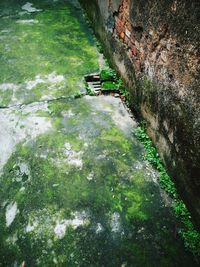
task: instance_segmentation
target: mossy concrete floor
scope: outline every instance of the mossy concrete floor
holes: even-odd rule
[[[155,267],[196,266],[193,256],[186,251],[177,235],[179,225],[174,216],[171,207],[171,201],[159,187],[157,174],[143,159],[143,147],[133,136],[132,131],[137,125],[128,113],[120,99],[109,96],[72,98],[77,92],[84,91],[83,75],[99,70],[99,56],[94,39],[86,23],[80,7],[77,1],[48,0],[28,2],[24,1],[3,0],[0,4],[0,144],[0,266],[17,267],[25,260],[25,266],[34,267],[49,267],[58,266],[73,267],[77,266],[106,267]]]

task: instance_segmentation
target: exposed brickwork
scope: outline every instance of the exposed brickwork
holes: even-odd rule
[[[123,0],[119,8],[118,12],[115,16],[115,21],[114,36],[119,38],[126,46],[128,50],[128,53],[133,62],[136,72],[138,74],[141,70],[141,65],[142,57],[144,57],[144,51],[142,48],[142,41],[140,45],[139,43],[136,39],[136,32],[130,20],[130,0]],[[141,31],[140,26],[138,30],[139,32]]]
[[[196,46],[189,44],[180,44],[180,41],[170,33],[166,25],[162,25],[157,29],[150,24],[144,29],[142,24],[136,25],[133,24],[130,17],[131,11],[131,0],[123,0],[120,6],[117,14],[115,14],[115,25],[113,33],[115,37],[120,39],[124,44],[126,46],[127,52],[133,63],[137,77],[142,73],[152,80],[154,79],[162,83],[171,85],[172,87],[177,86],[179,87],[179,93],[180,97],[187,97],[187,89],[193,80],[195,75],[199,74],[200,66],[200,54]],[[176,1],[173,1],[171,8],[172,13],[176,11]]]

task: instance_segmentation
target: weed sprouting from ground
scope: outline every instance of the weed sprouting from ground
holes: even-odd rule
[[[109,91],[109,90],[118,93],[120,93],[122,97],[123,97],[125,101],[127,106],[129,106],[130,100],[130,95],[122,80],[119,76],[113,69],[108,66],[108,67],[102,70],[101,71],[100,76],[102,83],[102,90]]]
[[[176,215],[180,220],[182,224],[179,230],[180,235],[183,239],[186,248],[187,248],[195,255],[200,255],[200,234],[195,228],[191,220],[191,216],[186,206],[179,196],[174,183],[168,174],[163,164],[162,163],[158,153],[151,140],[147,134],[143,123],[141,126],[135,129],[134,134],[143,144],[145,149],[145,154],[144,158],[159,172],[160,180],[160,184],[163,189],[172,197],[174,201],[172,206],[174,210]]]

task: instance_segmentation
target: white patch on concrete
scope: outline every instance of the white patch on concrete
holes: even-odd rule
[[[25,24],[30,25],[39,23],[39,21],[35,19],[30,19],[28,20],[17,20],[16,23],[21,24]]]
[[[45,83],[45,82],[43,79],[42,80],[40,75],[36,75],[35,80],[31,80],[26,82],[26,87],[28,90],[32,90],[34,88],[39,84]]]
[[[58,265],[58,261],[55,257],[53,259],[54,265],[55,263],[57,267]],[[55,2],[55,1],[54,0],[54,2]]]
[[[70,143],[65,143],[65,145],[64,146],[67,151],[70,151],[72,148]]]
[[[36,104],[32,106],[32,110],[30,106],[23,107],[19,110],[12,109],[0,111],[0,156],[0,171],[4,165],[14,151],[16,145],[22,141],[26,139],[26,140],[30,140],[35,138],[39,135],[48,131],[51,127],[51,121],[44,117],[40,117],[34,113],[41,109],[41,104],[37,106]],[[44,110],[46,106],[44,103]]]
[[[54,72],[50,74],[47,76],[47,79],[50,83],[55,84],[59,83],[64,81],[65,79],[63,75],[58,75]]]
[[[81,157],[83,154],[83,152],[81,151],[77,152],[71,149],[71,145],[69,143],[65,143],[64,154],[67,158],[67,162],[68,164],[73,165],[78,168],[82,169],[83,165],[83,162]]]
[[[35,222],[29,223],[26,227],[25,232],[28,233],[33,231],[38,225],[38,221],[33,221]]]
[[[17,204],[15,201],[13,204],[13,202],[9,204],[6,208],[6,215],[5,213],[6,219],[6,226],[9,227],[11,225],[15,218],[18,211],[17,208]]]
[[[38,9],[34,7],[33,8],[33,3],[27,2],[26,4],[22,6],[22,10],[24,10],[30,13],[42,11],[42,9]]]
[[[22,173],[23,174],[30,175],[30,171],[28,165],[25,163],[23,162],[19,164],[21,174]]]
[[[0,33],[2,34],[6,33],[10,33],[12,31],[9,29],[3,29],[5,30],[1,30]]]
[[[137,161],[134,165],[135,169],[140,170],[142,170],[144,167],[144,163],[142,162]]]
[[[104,230],[103,225],[102,227],[101,223],[98,223],[95,230],[96,234],[99,234],[103,232]]]
[[[23,190],[24,192],[26,188],[24,186],[22,187],[21,187],[19,191],[23,192]]]
[[[85,143],[82,145],[86,148],[88,148],[89,144],[88,146],[88,143]]]
[[[14,168],[17,164],[18,167],[19,165],[19,170],[16,170],[15,174],[16,174],[12,179],[13,181],[22,182],[23,176],[24,174],[28,176],[27,182],[28,181],[30,181],[30,171],[28,165],[24,162],[17,162],[19,163],[15,164],[15,166],[13,166]],[[21,188],[20,190],[22,190]],[[22,184],[23,186],[23,183]]]
[[[29,12],[25,11],[22,11],[18,12],[19,17],[20,16],[24,16],[25,14],[29,14]]]
[[[97,155],[96,158],[98,160],[102,160],[106,159],[107,155],[105,154],[101,154],[103,155]]]
[[[123,103],[120,101],[119,100],[118,108],[115,109],[113,113],[112,111],[112,118],[116,126],[120,128],[124,133],[129,133],[127,134],[132,135],[132,130],[135,125],[136,127],[136,123],[130,116],[130,115],[125,108]]]
[[[71,165],[73,165],[77,167],[78,168],[82,169],[83,165],[83,163],[81,157],[81,156],[83,152],[79,152],[71,151],[69,156],[68,157],[68,163]]]
[[[12,178],[12,180],[18,182],[22,182],[22,176],[19,176]]]
[[[89,223],[89,216],[88,212],[84,211],[80,212],[76,212],[72,214],[73,219],[58,221],[57,222],[55,227],[54,230],[55,235],[60,239],[64,238],[66,231],[67,226],[71,226],[74,229],[76,229],[81,226],[85,225]]]
[[[28,222],[26,226],[25,224],[24,230],[24,234],[27,234],[31,233],[33,243],[34,241],[38,242],[38,240],[43,240],[44,237],[46,241],[47,240],[48,240],[46,244],[48,249],[49,248],[53,246],[53,245],[55,233],[54,234],[54,229],[57,221],[62,220],[63,216],[63,214],[61,210],[57,210],[53,208],[51,208],[45,207],[47,208],[33,210],[28,214],[27,215]]]
[[[0,84],[0,91],[12,90],[12,93],[9,105],[14,104],[20,104],[24,102],[24,97],[26,98],[29,93],[28,91],[30,91],[37,87],[39,85],[44,84],[45,89],[48,89],[45,91],[47,94],[43,93],[40,99],[37,100],[43,100],[52,99],[55,92],[63,88],[66,84],[66,80],[64,76],[62,75],[57,75],[55,71],[47,75],[45,75],[39,74],[35,76],[33,80],[28,80],[21,84],[20,85],[12,83],[4,83]],[[19,97],[17,93],[18,92],[21,90],[27,89],[27,91],[24,96]],[[17,22],[22,23],[36,23],[36,21],[34,20],[20,21],[20,20]],[[68,117],[75,115],[71,112],[69,112]],[[2,101],[1,97],[0,101]]]
[[[48,106],[48,102],[36,102],[34,103],[30,103],[32,104],[22,106],[21,109],[23,112],[27,114],[28,112],[31,116],[31,114],[36,113],[39,111],[42,111],[49,112]]]
[[[49,74],[42,77],[40,74],[36,75],[34,80],[26,81],[26,87],[28,90],[32,90],[34,88],[39,84],[45,84],[43,83],[48,84],[53,85],[53,86],[58,84],[64,81],[65,81],[65,77],[62,75],[57,75],[56,72],[53,72]]]
[[[111,231],[115,233],[116,233],[120,232],[121,228],[120,217],[119,213],[115,212],[114,212],[111,217],[111,223],[110,221]]]
[[[91,172],[87,177],[88,182],[89,181],[93,180],[95,175],[94,172]]]
[[[53,184],[52,187],[58,187],[60,185],[58,184]]]
[[[67,224],[66,220],[64,220],[60,222],[57,222],[56,227],[55,225],[54,231],[55,235],[60,239],[64,238],[66,230]]]
[[[148,181],[152,181],[156,184],[159,185],[159,177],[158,172],[157,172],[153,169],[152,168],[149,162],[147,160],[145,163],[145,167],[147,175],[145,175],[145,179]]]
[[[2,83],[4,84],[0,84],[0,90],[4,91],[9,90],[16,90],[20,87],[15,84],[11,83]]]
[[[86,96],[85,99],[89,101],[93,108],[94,108],[99,111],[108,113],[111,117],[115,125],[124,132],[127,136],[132,136],[132,133],[133,127],[136,127],[136,122],[131,116],[125,107],[123,103],[120,98],[115,98],[112,96],[102,96],[96,97]]]
[[[47,155],[45,154],[40,154],[39,157],[45,159],[47,158]]]

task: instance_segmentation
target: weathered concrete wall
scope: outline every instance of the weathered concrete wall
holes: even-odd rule
[[[83,5],[87,11],[92,21],[97,34],[103,42],[111,62],[121,74],[130,90],[132,98],[132,107],[139,116],[147,121],[149,133],[157,147],[169,171],[176,182],[180,191],[200,228],[200,103],[200,2],[196,0],[131,0],[81,0]]]

